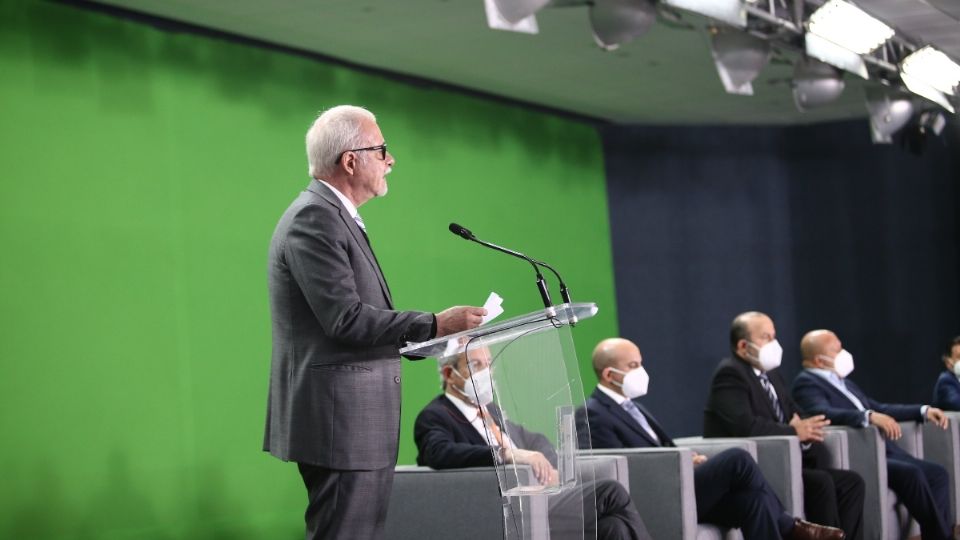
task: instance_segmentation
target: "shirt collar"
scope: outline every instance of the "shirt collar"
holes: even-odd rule
[[[616,402],[617,404],[622,406],[627,399],[626,397],[602,385],[597,385],[597,388],[608,396]]]
[[[835,385],[843,385],[842,379],[837,375],[835,371],[819,368],[806,368],[806,370],[827,380]]]
[[[355,219],[359,214],[357,207],[342,193],[336,188],[322,179],[317,178],[317,180],[332,191],[342,203],[350,215],[351,218]]]
[[[443,395],[454,404],[457,408],[469,421],[473,422],[479,415],[479,409],[474,404],[469,403],[458,397],[447,392]]]

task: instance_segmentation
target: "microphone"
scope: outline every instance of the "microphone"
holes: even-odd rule
[[[449,230],[454,234],[467,240],[475,242],[489,248],[524,260],[531,264],[536,273],[537,284],[544,306],[552,317],[555,314],[547,286],[540,270],[541,266],[551,271],[559,279],[561,290],[561,295],[566,303],[570,303],[569,291],[562,279],[555,269],[545,263],[531,258],[519,252],[488,242],[479,239],[468,229],[456,223],[450,223]]]

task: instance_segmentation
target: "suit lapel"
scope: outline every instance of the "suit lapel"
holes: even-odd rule
[[[487,446],[487,443],[473,425],[451,401],[444,394],[437,398],[450,416],[452,422],[457,428],[461,435],[465,438],[472,444]]]
[[[652,446],[661,446],[661,443],[653,439],[633,417],[610,397],[606,395],[602,390],[595,389],[593,396],[599,403],[607,408],[613,416],[617,418],[645,440]],[[649,422],[649,414],[647,418]]]
[[[855,404],[842,392],[822,377],[813,373],[805,372],[804,375],[810,378],[816,384],[823,388],[836,398],[842,399],[844,403],[847,403],[855,407]],[[852,390],[850,385],[847,385],[847,389],[861,400],[861,404],[866,408],[866,403],[859,393]]]
[[[389,309],[393,309],[392,297],[377,259],[365,234],[343,205],[339,198],[321,183],[313,179],[307,189],[320,196],[338,208],[340,217],[344,226],[351,234],[370,264],[374,269]]]
[[[768,413],[767,418],[771,420],[778,421],[776,413],[767,393],[764,389],[759,378],[754,372],[753,368],[744,361],[733,357],[732,361],[737,363],[738,367],[745,376],[747,378],[754,400],[758,400],[764,404],[764,408]],[[781,403],[781,409],[784,409],[781,397],[778,390],[778,399]]]
[[[651,427],[660,439],[660,445],[669,447],[675,446],[672,440],[652,414],[641,404],[634,400],[635,404],[641,412],[646,418]]]

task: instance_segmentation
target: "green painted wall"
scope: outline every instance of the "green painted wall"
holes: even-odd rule
[[[438,310],[454,303],[481,303],[492,289],[506,298],[507,317],[539,307],[530,271],[521,263],[459,240],[445,230],[449,221],[461,221],[482,236],[555,263],[565,273],[576,299],[597,301],[601,315],[574,330],[582,363],[595,342],[617,330],[600,137],[589,126],[473,97],[404,84],[299,57],[205,37],[165,31],[64,5],[2,0],[0,4],[0,218],[2,304],[0,448],[0,538],[302,538],[303,489],[294,466],[260,452],[270,349],[265,273],[267,245],[278,216],[307,181],[303,134],[318,110],[340,103],[362,104],[375,112],[397,161],[387,197],[364,205],[362,212],[399,307]],[[405,364],[401,464],[414,461],[411,428],[416,412],[439,391],[433,361]]]

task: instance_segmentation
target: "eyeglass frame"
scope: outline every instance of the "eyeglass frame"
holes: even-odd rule
[[[383,144],[375,146],[355,149],[349,149],[342,152],[340,154],[335,162],[336,163],[340,163],[345,153],[350,152],[370,151],[377,150],[381,151],[381,160],[385,160],[387,152],[387,143],[383,143]]]

